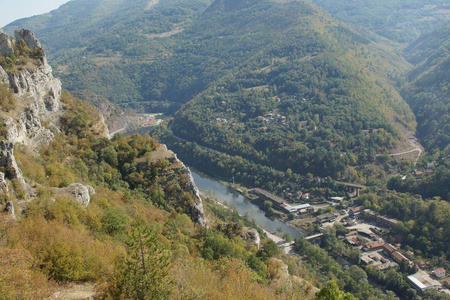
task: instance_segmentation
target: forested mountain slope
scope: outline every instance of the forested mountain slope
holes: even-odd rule
[[[145,98],[146,87],[141,87],[142,77],[149,75],[141,73],[150,65],[172,54],[173,41],[169,37],[183,30],[198,14],[206,9],[212,1],[206,0],[161,0],[149,1],[145,0],[131,1],[78,0],[71,1],[50,13],[16,21],[3,29],[10,34],[16,29],[29,28],[39,36],[46,50],[58,76],[62,77],[65,87],[77,96],[94,101],[106,99],[124,106],[144,100],[154,100]]]
[[[393,80],[405,66],[402,59],[343,24],[337,21],[317,7],[304,2],[283,2],[253,1],[253,5],[239,10],[231,10],[222,1],[214,3],[191,28],[183,33],[186,41],[203,41],[186,48],[187,53],[185,61],[192,61],[196,56],[205,73],[209,74],[210,61],[215,65],[234,70],[213,83],[203,92],[192,100],[177,114],[172,128],[176,134],[204,145],[284,170],[291,168],[294,172],[333,175],[346,170],[346,166],[373,162],[377,153],[394,147],[401,137],[392,119],[401,122],[406,126],[413,126],[413,116],[393,86]]]
[[[71,37],[71,43],[76,41],[75,50],[68,51],[69,55],[62,55],[67,46],[55,39],[44,40],[52,50],[59,73],[69,90],[87,99],[105,98],[121,105],[143,110],[176,111],[182,103],[193,100],[176,117],[173,127],[175,133],[188,139],[283,170],[290,168],[296,172],[349,177],[344,173],[348,167],[373,163],[378,155],[388,153],[400,144],[403,136],[397,125],[411,129],[415,127],[414,118],[409,108],[396,91],[395,85],[410,66],[386,44],[378,44],[362,33],[336,20],[317,6],[303,1],[276,1],[256,0],[246,1],[218,0],[207,8],[207,1],[179,1],[139,2],[133,7],[126,1],[109,2],[97,0],[90,9],[95,21],[88,21],[77,30],[84,38]],[[70,28],[63,20],[74,20],[85,0],[77,0],[69,3],[51,15],[15,22],[13,26],[43,26],[61,13],[60,25],[56,26],[49,25],[54,35],[62,34]],[[266,126],[262,118],[271,113],[272,120]],[[102,9],[108,13],[99,14]]]
[[[341,20],[348,23],[356,24],[387,38],[400,43],[408,43],[413,41],[422,34],[431,30],[444,21],[450,18],[450,4],[445,0],[379,0],[375,1],[367,0],[358,0],[354,1],[346,0],[342,1],[326,0],[310,0],[315,4],[319,5],[332,14]]]
[[[450,94],[449,90],[450,86],[450,20],[437,29],[421,37],[405,49],[405,57],[417,67],[409,74],[411,82],[403,89],[402,93],[405,99],[410,105],[416,115],[418,123],[418,136],[429,150],[449,150],[450,140]]]

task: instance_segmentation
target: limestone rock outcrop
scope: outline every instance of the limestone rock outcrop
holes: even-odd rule
[[[203,227],[207,227],[207,220],[206,215],[204,211],[202,199],[201,199],[198,187],[196,186],[191,172],[189,168],[185,166],[183,162],[182,162],[177,158],[176,154],[173,154],[172,162],[180,163],[185,173],[189,176],[189,180],[185,187],[186,191],[193,193],[195,197],[195,201],[191,207],[191,218],[198,224]],[[166,145],[163,146],[167,149]]]
[[[22,30],[16,30],[14,34],[15,36],[16,43],[18,43],[23,39],[27,45],[31,50],[33,50],[37,48],[42,48],[42,47],[39,41],[34,35],[34,33],[29,30],[25,29],[20,29]]]
[[[200,225],[207,228],[206,215],[204,211],[203,204],[198,188],[195,184],[192,174],[189,169],[189,168],[186,167],[188,171],[188,174],[190,178],[190,180],[186,186],[186,190],[191,192],[195,195],[196,199],[191,208],[191,215],[194,220]]]
[[[41,145],[49,144],[54,139],[54,132],[59,132],[58,125],[62,112],[60,100],[61,92],[61,82],[53,77],[51,67],[48,65],[42,50],[42,57],[25,58],[26,63],[17,67],[4,69],[0,65],[0,82],[8,84],[13,91],[17,104],[15,108],[7,112],[2,112],[1,118],[4,131],[4,140],[0,142],[0,166],[5,167],[5,177],[11,180],[17,180],[20,187],[24,191],[27,198],[34,196],[35,192],[26,182],[22,173],[18,166],[13,152],[15,143],[22,143],[33,149]],[[17,30],[15,34],[15,43],[25,42],[30,49],[43,48],[30,30]],[[0,53],[3,55],[13,51],[16,46],[13,40],[0,30]],[[19,56],[18,60],[23,59]]]
[[[240,236],[244,241],[254,244],[259,250],[260,244],[260,237],[259,233],[256,229],[247,227],[244,227]]]
[[[8,53],[13,52],[12,44],[10,39],[8,35],[6,33],[5,34],[1,28],[0,31],[0,55],[4,55]]]
[[[90,202],[91,196],[95,194],[95,189],[92,187],[88,185],[84,185],[80,183],[72,183],[69,187],[65,188],[62,188],[61,191],[63,193],[71,196],[85,208],[87,208]]]
[[[9,190],[8,185],[5,179],[5,173],[1,172],[0,173],[0,196],[6,194]]]
[[[6,137],[6,141],[13,143],[20,142],[32,147],[50,143],[53,138],[53,134],[50,129],[57,131],[59,118],[62,112],[60,103],[61,89],[61,84],[60,80],[53,77],[52,73],[52,69],[43,55],[41,59],[32,64],[30,63],[18,70],[6,71],[0,67],[0,82],[8,84],[22,104],[24,108],[22,112],[18,112],[16,116],[6,119],[4,123],[7,132]],[[40,43],[29,30],[22,29],[15,32],[15,36],[16,42],[24,41],[30,49],[42,48]],[[0,48],[6,48],[10,45],[0,38]],[[42,125],[45,121],[46,127]],[[11,41],[7,36],[6,40]]]
[[[4,166],[6,171],[5,175],[12,180],[17,180],[21,188],[25,191],[28,196],[33,196],[34,192],[30,186],[26,183],[22,173],[17,164],[14,154],[13,144],[1,140],[0,145],[0,166]]]
[[[195,183],[191,172],[189,168],[185,166],[183,162],[178,159],[176,154],[170,150],[168,150],[166,145],[163,144],[164,149],[170,153],[170,157],[167,159],[172,163],[176,163],[180,164],[181,168],[181,173],[186,174],[189,178],[189,180],[184,188],[187,192],[191,192],[195,196],[195,200],[190,209],[190,215],[191,219],[199,225],[207,228],[207,220],[206,215],[204,211],[202,198],[201,199],[199,190]]]
[[[5,70],[4,70],[1,65],[0,68],[0,83],[4,84],[8,84],[9,86],[9,77]]]

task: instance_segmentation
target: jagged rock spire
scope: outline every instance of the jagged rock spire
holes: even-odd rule
[[[13,48],[9,37],[0,27],[0,55],[4,55],[8,53],[13,52]]]
[[[42,48],[42,46],[39,41],[34,35],[34,33],[29,30],[25,29],[20,29],[22,30],[16,30],[14,34],[16,43],[18,43],[23,39],[29,48],[33,50],[37,48]]]

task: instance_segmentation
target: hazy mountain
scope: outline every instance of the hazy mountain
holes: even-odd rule
[[[141,69],[145,70],[147,66],[170,55],[174,44],[170,40],[170,36],[183,30],[195,16],[207,8],[211,1],[207,0],[197,0],[125,1],[78,0],[71,1],[49,14],[29,18],[16,21],[5,27],[5,31],[11,33],[18,28],[30,28],[38,35],[48,54],[49,59],[55,67],[56,74],[64,79],[65,87],[78,96],[96,101],[106,98],[117,103],[127,103],[143,100],[140,84]]]
[[[450,108],[450,20],[437,29],[429,33],[422,36],[405,49],[405,57],[417,67],[411,71],[410,76],[411,83],[406,86],[403,90],[403,94],[405,99],[410,105],[416,115],[418,123],[418,136],[429,149],[437,148],[442,150],[449,147],[450,143],[450,118],[449,116]]]
[[[450,4],[445,0],[380,0],[376,1],[364,0],[346,0],[342,1],[324,0],[311,0],[311,2],[316,3],[338,18],[345,22],[355,24],[361,26],[382,36],[401,43],[410,43],[422,34],[427,32],[450,17]]]

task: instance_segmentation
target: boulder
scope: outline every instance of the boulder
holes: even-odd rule
[[[259,232],[256,230],[257,229],[245,227],[247,228],[243,228],[241,235],[240,236],[243,241],[254,244],[259,250],[260,244],[260,237]]]
[[[81,204],[84,208],[87,208],[90,202],[90,197],[95,194],[95,189],[92,187],[88,185],[84,185],[80,183],[72,183],[69,187],[61,189],[62,192],[68,195],[73,196],[75,200]]]

